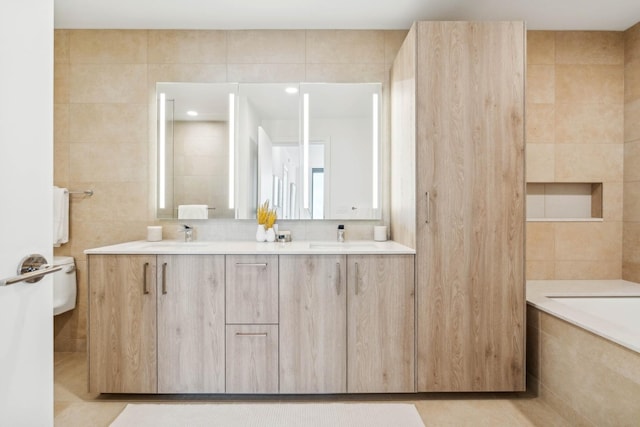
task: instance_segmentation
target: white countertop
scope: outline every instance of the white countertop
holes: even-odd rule
[[[562,303],[560,299],[553,297],[640,297],[640,284],[623,280],[527,280],[526,297],[528,304],[538,309],[619,344],[640,353],[640,337],[636,332],[626,325],[620,325],[613,322],[608,318],[594,315]]]
[[[415,254],[415,250],[393,241],[378,242],[374,241],[347,241],[342,243],[334,241],[296,241],[284,243],[274,242],[228,241],[198,241],[188,242],[167,240],[157,242],[135,241],[85,250],[84,253],[89,255],[98,254]]]

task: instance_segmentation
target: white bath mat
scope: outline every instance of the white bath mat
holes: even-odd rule
[[[423,423],[414,405],[410,404],[344,403],[287,403],[250,404],[129,404],[111,425],[111,427],[176,427],[303,427],[424,427]]]

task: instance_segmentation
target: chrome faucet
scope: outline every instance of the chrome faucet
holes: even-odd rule
[[[180,232],[184,232],[184,241],[187,242],[191,242],[193,239],[193,227],[188,225],[184,224],[181,229]]]
[[[344,242],[345,240],[345,232],[344,225],[338,225],[337,236],[337,241],[340,242]]]

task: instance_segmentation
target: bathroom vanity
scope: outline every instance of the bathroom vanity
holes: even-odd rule
[[[372,393],[415,392],[415,311],[414,250],[393,242],[299,242],[277,243],[233,242],[133,242],[87,250],[89,274],[89,387],[91,392],[110,393]]]

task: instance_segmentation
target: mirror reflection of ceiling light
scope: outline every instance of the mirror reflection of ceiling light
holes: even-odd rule
[[[287,87],[285,90],[286,93],[289,94],[294,94],[298,93],[298,88],[296,87]]]
[[[198,116],[198,112],[193,110],[189,110],[191,111],[187,111],[187,115],[193,117],[194,117]]]

